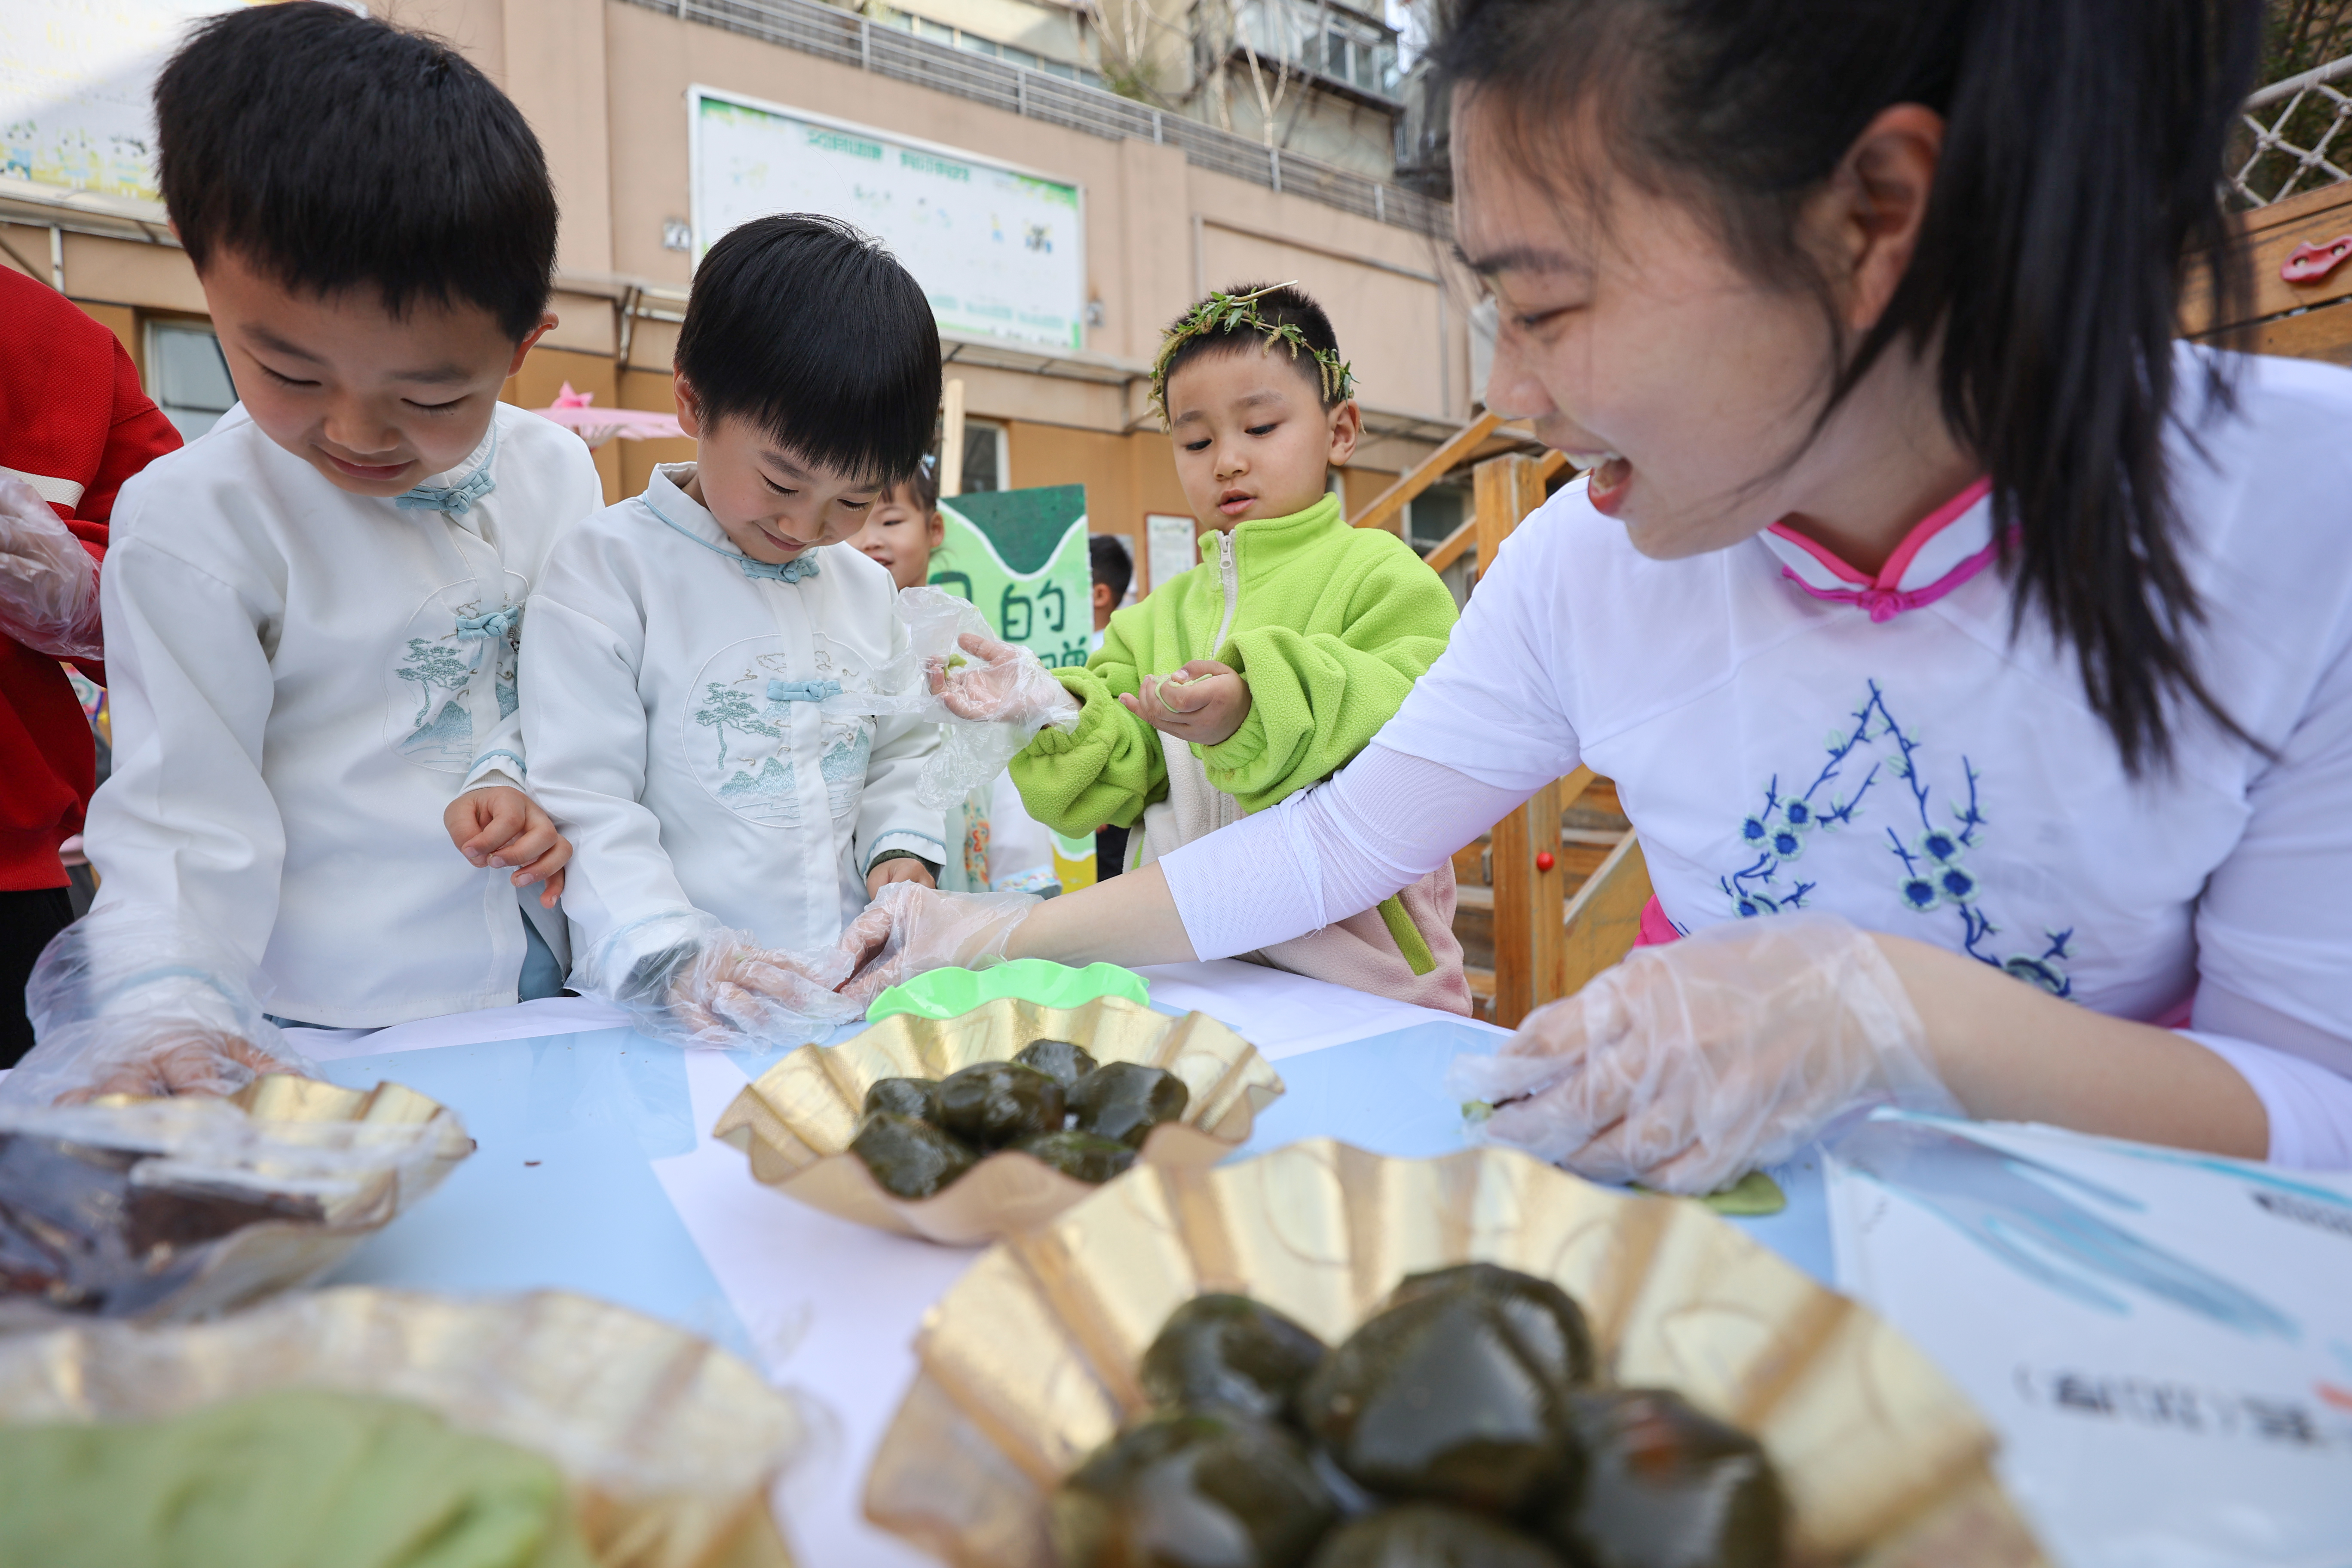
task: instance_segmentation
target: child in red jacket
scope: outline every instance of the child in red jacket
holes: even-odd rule
[[[68,658],[102,684],[97,577],[117,489],[151,460],[183,445],[177,432],[142,391],[133,365],[112,333],[44,283],[0,267],[0,1068],[13,1065],[33,1043],[24,1007],[26,982],[39,951],[72,918],[58,845],[79,831],[94,783],[94,745],[87,721],[59,661]]]

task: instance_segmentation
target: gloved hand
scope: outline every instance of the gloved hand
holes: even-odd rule
[[[37,651],[59,658],[100,658],[102,655],[98,563],[37,491],[22,480],[0,476],[0,632]]]
[[[313,1074],[261,1010],[246,980],[248,965],[187,919],[173,912],[118,904],[103,905],[60,932],[42,952],[26,986],[26,1005],[38,1041],[0,1086],[0,1104],[31,1107],[79,1104],[111,1094],[155,1097],[184,1094],[230,1095],[264,1073]]]
[[[929,689],[954,716],[970,721],[1002,722],[1019,726],[1026,737],[1049,725],[1068,729],[1076,726],[1082,707],[1030,650],[979,633],[965,632],[956,639],[963,653],[925,660]]]
[[[929,970],[951,966],[978,969],[1002,963],[1013,931],[1042,900],[1031,895],[1013,893],[967,894],[944,892],[905,882],[886,886],[843,939],[843,949],[856,963],[856,974],[840,990],[862,1012],[882,991]]]
[[[1575,994],[1536,1010],[1496,1056],[1456,1058],[1447,1082],[1462,1100],[1495,1107],[1476,1133],[1600,1180],[1635,1180],[1670,1193],[1708,1194],[1751,1169],[1787,1159],[1844,1110],[1868,1101],[1952,1114],[1958,1109],[1937,1076],[1921,1020],[1890,964],[1869,935],[1833,914],[1799,912],[1723,923],[1672,944],[1639,949]]]
[[[835,993],[855,968],[851,952],[839,946],[805,954],[762,948],[748,931],[729,930],[709,914],[697,910],[662,918],[657,931],[636,928],[616,933],[580,970],[585,988],[608,995],[631,1012],[638,1031],[673,1044],[726,1048],[809,1043],[857,1016],[860,1010]]]

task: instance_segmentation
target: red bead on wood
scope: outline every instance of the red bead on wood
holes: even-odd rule
[[[1556,862],[1554,855],[1549,851],[1538,852],[1535,860],[1536,868],[1540,872],[1548,872],[1552,869]]]

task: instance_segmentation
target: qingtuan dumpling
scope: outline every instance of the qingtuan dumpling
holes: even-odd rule
[[[889,1078],[877,1080],[867,1089],[861,1107],[861,1114],[887,1111],[939,1124],[938,1080],[917,1078]]]
[[[1085,1048],[1072,1042],[1042,1038],[1030,1043],[1011,1059],[1041,1071],[1061,1083],[1066,1092],[1087,1074],[1097,1069],[1097,1061]]]
[[[1074,1130],[1065,1130],[1022,1140],[1013,1147],[1035,1158],[1050,1167],[1083,1182],[1100,1185],[1124,1172],[1135,1162],[1136,1151],[1129,1145]]]
[[[1189,1090],[1183,1081],[1164,1069],[1129,1063],[1112,1063],[1102,1066],[1078,1082],[1069,1094],[1069,1107],[1080,1130],[1140,1147],[1154,1126],[1181,1119],[1189,1102]]]
[[[1391,1496],[1426,1499],[1509,1514],[1576,1477],[1563,1392],[1523,1346],[1504,1310],[1478,1290],[1458,1285],[1391,1306],[1370,1318],[1325,1360],[1304,1391],[1300,1404],[1305,1423],[1346,1473],[1366,1488]]]
[[[885,1190],[900,1198],[911,1200],[929,1197],[953,1183],[977,1162],[976,1152],[949,1133],[917,1118],[888,1111],[877,1111],[864,1117],[850,1146]]]
[[[1549,1533],[1557,1543],[1589,1568],[1773,1568],[1784,1559],[1787,1506],[1770,1462],[1753,1437],[1700,1413],[1670,1391],[1633,1389],[1578,1394],[1571,1398],[1571,1422],[1587,1458],[1584,1481],[1553,1510]]]
[[[1059,1568],[1291,1568],[1305,1562],[1337,1514],[1337,1504],[1297,1438],[1280,1428],[1224,1413],[1183,1413],[1151,1416],[1129,1426],[1084,1462],[1053,1494],[1049,1525]]]
[[[1066,1115],[1064,1089],[1055,1079],[1035,1068],[1008,1061],[977,1063],[950,1075],[939,1084],[940,1126],[985,1150],[1063,1129]]]
[[[1331,1532],[1311,1560],[1309,1568],[1565,1568],[1561,1559],[1544,1544],[1490,1517],[1431,1503],[1416,1503],[1384,1509],[1351,1521]]]
[[[1593,1382],[1598,1361],[1585,1316],[1574,1300],[1550,1280],[1488,1263],[1472,1263],[1407,1277],[1389,1298],[1392,1305],[1446,1289],[1469,1289],[1501,1309],[1528,1353],[1563,1388]]]
[[[1211,1294],[1192,1298],[1174,1310],[1141,1359],[1139,1377],[1144,1395],[1156,1406],[1170,1409],[1226,1408],[1263,1419],[1277,1419],[1293,1411],[1298,1392],[1328,1352],[1320,1339],[1282,1314],[1244,1295]]]

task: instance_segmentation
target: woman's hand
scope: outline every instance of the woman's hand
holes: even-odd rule
[[[856,966],[856,975],[840,987],[841,994],[862,1008],[883,991],[931,969],[951,966],[981,968],[1003,962],[1013,933],[1043,901],[1030,895],[1009,893],[971,894],[943,893],[910,882],[895,882],[881,889],[872,905],[845,931],[840,945]]]
[[[1600,1180],[1638,1180],[1668,1192],[1706,1194],[1752,1168],[1787,1159],[1844,1110],[1872,1100],[1951,1113],[1960,1109],[1941,1082],[1918,1012],[1874,939],[1835,915],[1798,913],[1717,925],[1671,945],[1640,949],[1574,995],[1537,1010],[1496,1056],[1457,1058],[1450,1084],[1466,1100],[1494,1106],[1483,1134]]]
[[[1252,698],[1245,677],[1223,663],[1206,659],[1190,661],[1180,672],[1162,678],[1144,677],[1139,693],[1119,695],[1118,701],[1154,728],[1179,740],[1206,746],[1220,744],[1236,732],[1251,710]]]

